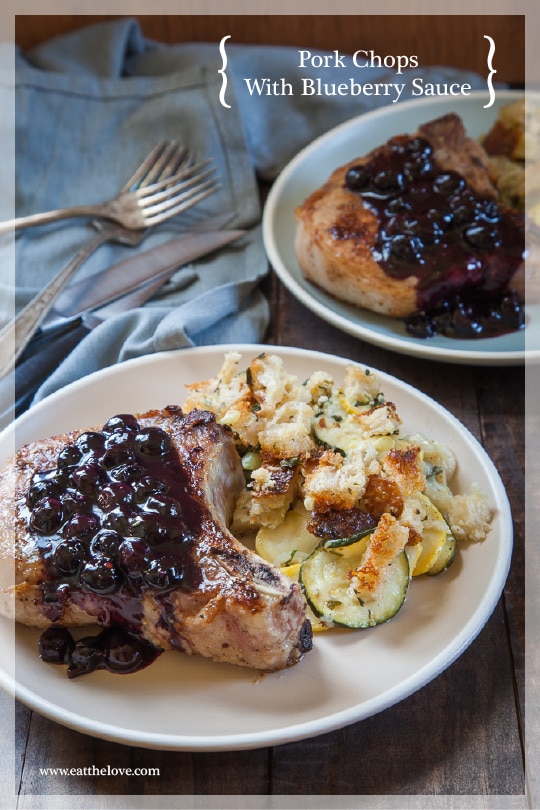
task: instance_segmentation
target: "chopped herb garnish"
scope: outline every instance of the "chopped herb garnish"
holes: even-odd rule
[[[294,467],[298,465],[300,461],[299,457],[291,457],[293,458],[281,459],[280,462],[280,467],[283,468],[290,468]]]

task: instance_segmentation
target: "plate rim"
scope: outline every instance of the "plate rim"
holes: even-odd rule
[[[0,686],[27,706],[41,715],[72,729],[97,738],[143,748],[177,751],[212,751],[257,749],[307,739],[331,732],[376,715],[411,696],[437,677],[453,663],[475,639],[488,621],[500,599],[510,568],[513,545],[513,523],[508,495],[495,464],[474,434],[453,414],[429,395],[389,373],[344,357],[320,351],[269,344],[223,344],[215,346],[201,346],[162,352],[128,360],[92,373],[51,394],[31,408],[0,433],[0,444],[18,424],[29,422],[59,399],[66,398],[72,389],[93,384],[120,373],[127,373],[150,362],[173,363],[184,355],[215,355],[222,358],[227,351],[235,351],[254,355],[263,351],[302,358],[307,357],[314,362],[333,362],[344,368],[347,363],[366,365],[380,375],[381,382],[388,380],[432,408],[436,408],[471,445],[489,474],[490,482],[497,495],[497,505],[501,523],[501,541],[496,573],[473,614],[456,635],[432,658],[402,681],[368,700],[326,716],[258,732],[246,732],[230,735],[201,736],[148,732],[137,735],[132,729],[92,721],[39,696],[36,692],[17,684],[15,671],[11,673],[0,663]]]
[[[367,120],[390,118],[399,110],[438,106],[443,107],[449,103],[447,97],[408,99],[396,105],[386,104],[351,118],[331,128],[314,139],[297,152],[279,173],[268,193],[262,213],[262,231],[264,247],[271,265],[281,281],[293,296],[319,317],[342,331],[385,349],[406,355],[445,362],[452,362],[470,365],[520,365],[526,362],[540,362],[540,349],[527,349],[526,329],[524,333],[525,349],[502,351],[451,349],[432,345],[419,339],[418,343],[395,336],[387,336],[351,319],[332,308],[333,301],[343,304],[322,290],[311,292],[309,283],[301,284],[297,279],[282,257],[274,223],[277,211],[282,202],[282,192],[289,182],[290,176],[321,147],[350,129],[354,129]],[[525,91],[505,89],[496,91],[499,98],[509,102],[525,95]],[[482,90],[475,90],[459,101],[465,103],[489,99],[489,92]],[[317,300],[316,293],[324,297],[324,303]]]

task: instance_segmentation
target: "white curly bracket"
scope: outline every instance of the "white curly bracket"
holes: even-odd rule
[[[495,92],[493,87],[492,76],[497,72],[492,66],[492,61],[495,51],[495,43],[493,39],[487,35],[483,36],[489,41],[490,45],[487,60],[487,64],[490,72],[487,78],[487,83],[490,95],[490,101],[483,107],[486,108],[491,107],[495,100]]]
[[[230,109],[230,105],[225,101],[225,94],[227,86],[227,76],[226,72],[227,64],[227,56],[225,48],[225,42],[232,37],[228,35],[221,39],[219,46],[219,51],[222,58],[222,65],[218,72],[222,77],[222,84],[219,95],[219,100],[222,106]]]

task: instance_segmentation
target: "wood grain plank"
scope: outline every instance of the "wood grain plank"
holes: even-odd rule
[[[512,563],[504,593],[508,630],[513,655],[520,714],[523,723],[525,700],[525,657],[526,653],[525,632],[525,481],[525,368],[484,370],[478,377],[478,394],[481,417],[483,442],[499,473],[506,489],[512,510],[514,534],[514,542]]]
[[[208,15],[136,15],[146,36],[168,44],[193,41],[219,42],[224,35],[231,35],[231,42],[249,44],[277,44],[300,48],[333,50],[337,48],[343,53],[351,54],[364,49],[371,61],[371,52],[382,60],[395,56],[416,56],[421,67],[432,65],[447,65],[477,72],[485,76],[488,70],[486,62],[488,45],[483,35],[489,35],[496,41],[497,57],[497,80],[522,85],[524,81],[524,43],[525,15],[429,15],[412,13],[400,15],[319,15],[255,15],[238,14]],[[125,15],[46,15],[17,15],[15,19],[15,35],[17,43],[24,49],[31,48],[55,35],[75,30],[87,25],[124,17]]]
[[[7,692],[0,690],[0,727],[2,731],[2,756],[0,760],[0,807],[8,807],[12,806],[14,798],[17,794],[23,770],[27,738],[27,729],[29,718],[31,713],[23,707]],[[2,654],[6,655],[5,649]]]
[[[173,795],[266,793],[268,786],[268,755],[264,749],[254,751],[197,753],[154,750],[134,747],[97,739],[61,726],[33,713],[30,727],[20,790],[21,795],[74,795],[78,794],[99,795]],[[43,772],[48,768],[79,770],[73,776]],[[97,770],[106,769],[102,776]]]

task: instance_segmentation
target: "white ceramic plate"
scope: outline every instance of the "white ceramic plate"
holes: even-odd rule
[[[37,656],[38,631],[20,627],[15,630],[15,673],[6,654],[12,643],[12,623],[0,620],[0,684],[41,715],[96,737],[138,746],[176,750],[228,750],[280,744],[328,732],[372,715],[407,697],[435,677],[462,653],[485,624],[500,596],[508,572],[512,545],[512,522],[506,493],[494,466],[478,442],[452,415],[424,394],[380,372],[384,392],[397,406],[409,431],[420,430],[453,446],[460,462],[455,487],[462,492],[475,480],[486,493],[496,514],[488,540],[464,548],[455,563],[443,576],[413,580],[405,606],[390,623],[365,631],[334,631],[316,635],[314,648],[298,665],[284,672],[262,676],[250,671],[168,651],[140,673],[125,676],[99,672],[68,682],[64,668],[42,663]],[[216,375],[228,346],[181,350],[130,361],[89,376],[40,402],[0,436],[0,467],[13,446],[78,427],[100,424],[115,413],[156,408],[184,401],[184,384]],[[326,369],[341,381],[346,359],[294,349],[251,346],[236,347],[247,363],[264,349],[279,352],[288,369],[302,379],[316,369]]]
[[[460,114],[470,136],[476,138],[488,131],[500,108],[522,95],[511,91],[498,91],[493,107],[483,109],[490,96],[477,90],[469,96],[453,99],[445,97],[408,101],[391,104],[348,121],[320,137],[299,153],[280,174],[270,191],[263,214],[263,237],[269,259],[277,274],[292,294],[320,317],[340,329],[373,344],[402,353],[455,363],[509,365],[522,363],[526,354],[528,359],[540,359],[540,306],[527,306],[528,322],[526,330],[501,337],[470,340],[453,339],[439,336],[424,341],[407,335],[402,321],[390,319],[339,301],[304,279],[294,251],[295,223],[294,210],[317,188],[324,183],[334,169],[380,145],[396,134],[414,132],[419,125],[451,111]]]

